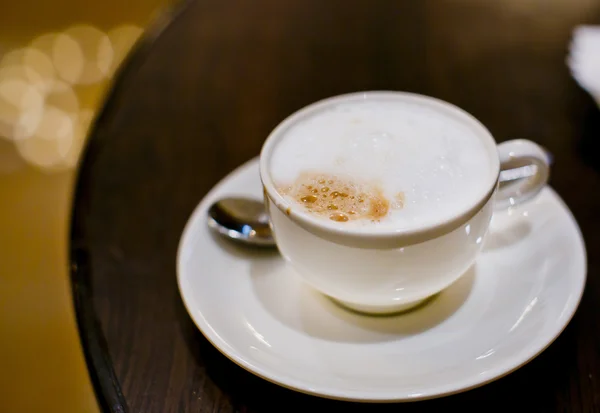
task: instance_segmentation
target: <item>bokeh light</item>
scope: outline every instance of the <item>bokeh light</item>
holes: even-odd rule
[[[113,49],[108,35],[94,27],[86,25],[78,25],[70,28],[56,37],[54,44],[52,58],[55,66],[61,78],[71,84],[92,84],[103,80],[109,72],[113,57]]]
[[[120,25],[105,32],[91,25],[79,24],[56,33],[47,33],[35,38],[24,47],[5,53],[0,60],[0,159],[0,163],[11,165],[5,168],[0,164],[0,173],[15,170],[14,165],[20,165],[24,162],[47,171],[70,169],[76,166],[99,100],[110,78],[143,32],[142,28],[132,25]],[[15,156],[21,158],[13,162],[7,159]]]
[[[1,130],[6,137],[13,140],[17,140],[30,134],[28,126],[35,122],[40,117],[43,110],[44,102],[44,98],[41,92],[33,84],[29,83],[25,80],[17,78],[6,78],[0,80],[0,122],[2,125]]]

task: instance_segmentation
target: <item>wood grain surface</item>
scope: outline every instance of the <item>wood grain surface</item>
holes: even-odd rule
[[[94,128],[82,163],[73,201],[72,251],[74,296],[87,360],[100,402],[106,411],[155,412],[281,412],[339,408],[345,411],[437,411],[459,408],[552,412],[600,412],[600,262],[597,254],[600,244],[600,112],[592,100],[570,77],[565,60],[572,29],[580,23],[600,23],[599,1],[472,0],[327,0],[197,0],[188,4],[134,54],[120,76]],[[478,389],[438,400],[400,405],[366,405],[324,400],[295,393],[255,377],[226,359],[202,337],[186,313],[176,286],[175,255],[181,232],[194,207],[216,182],[243,162],[257,155],[268,132],[288,114],[316,100],[345,92],[382,89],[410,91],[435,96],[460,106],[484,122],[499,142],[515,138],[533,139],[556,155],[550,184],[566,202],[581,226],[589,254],[588,282],[581,306],[567,329],[543,354],[511,375]]]

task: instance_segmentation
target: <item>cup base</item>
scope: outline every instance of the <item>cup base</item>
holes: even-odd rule
[[[366,315],[374,315],[378,316],[383,315],[391,315],[410,311],[420,306],[430,300],[433,296],[398,305],[384,306],[362,305],[348,302],[333,298],[329,298],[342,307],[349,310]]]

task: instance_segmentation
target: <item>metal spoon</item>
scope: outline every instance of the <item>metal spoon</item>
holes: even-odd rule
[[[239,197],[228,197],[215,202],[211,206],[208,211],[208,226],[217,233],[227,238],[246,244],[264,247],[274,247],[275,243],[269,223],[269,217],[265,210],[264,203],[253,199]]]
[[[246,244],[264,247],[275,247],[275,242],[269,224],[269,217],[265,210],[263,202],[252,199],[240,197],[228,197],[215,202],[208,210],[208,226],[217,233],[227,238]],[[515,168],[501,173],[499,180],[501,182],[506,182],[531,176],[535,173],[531,166],[523,166],[525,167]]]

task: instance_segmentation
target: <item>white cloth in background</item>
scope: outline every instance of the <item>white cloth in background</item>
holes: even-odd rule
[[[575,27],[569,50],[569,55],[567,59],[567,64],[570,69],[572,75],[579,85],[589,93],[596,101],[600,106],[600,26],[584,25]]]

